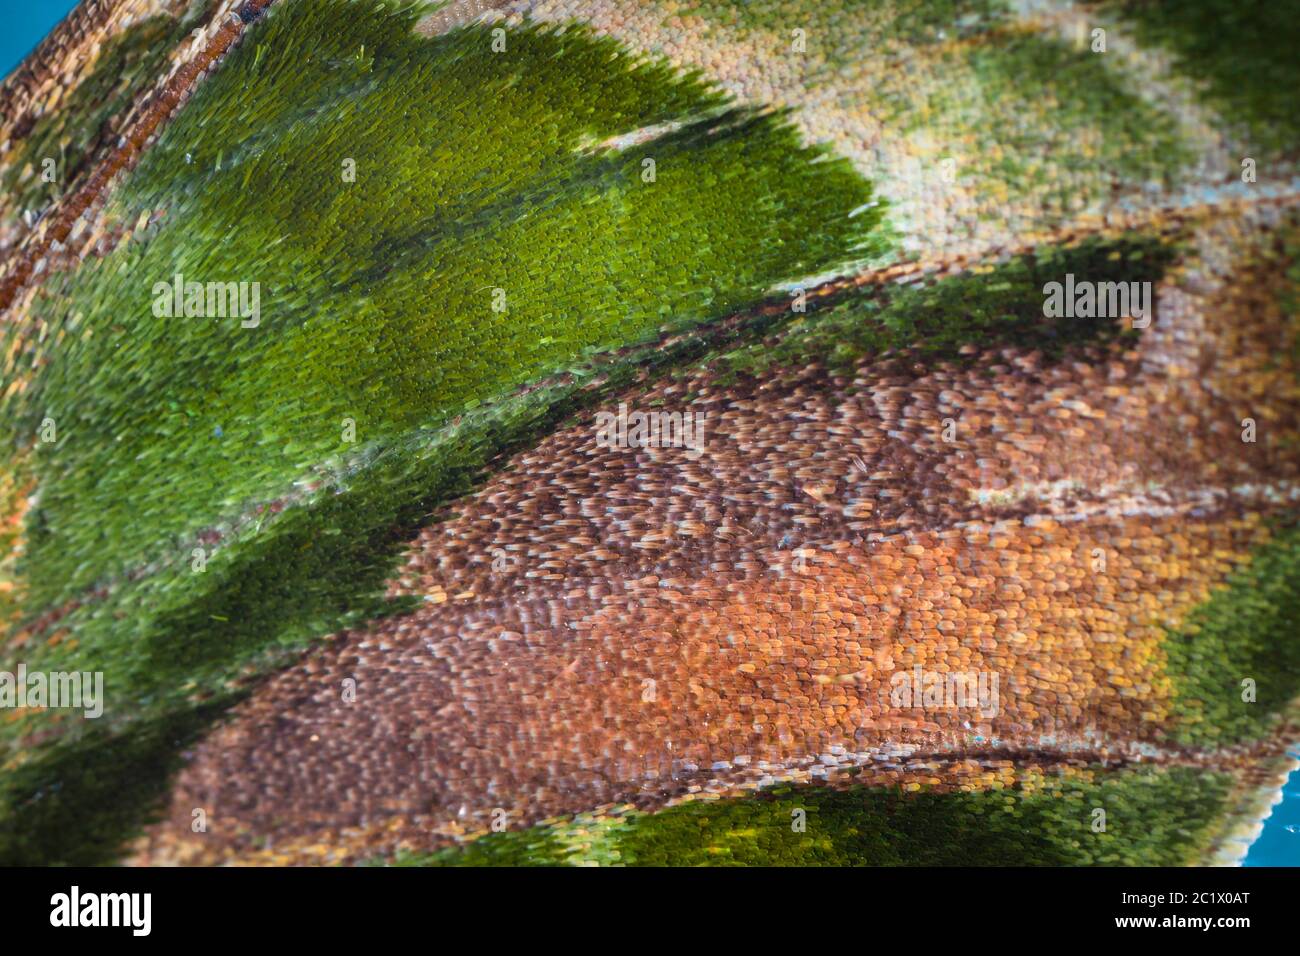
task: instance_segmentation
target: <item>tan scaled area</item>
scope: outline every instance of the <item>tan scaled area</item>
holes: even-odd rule
[[[213,734],[183,774],[152,852],[220,859],[257,846],[256,837],[320,842],[317,834],[353,828],[390,835],[385,847],[442,845],[461,828],[481,828],[496,807],[522,825],[622,801],[651,808],[701,788],[732,790],[854,765],[903,766],[918,752],[957,756],[995,749],[1024,753],[1053,750],[1119,758],[1141,753],[1166,714],[1159,637],[1265,534],[1258,522],[1120,521],[1076,529],[1047,525],[995,534],[948,532],[819,553],[799,571],[763,577],[703,571],[690,580],[647,578],[578,589],[558,585],[528,601],[450,602],[343,637],[268,684],[230,726]],[[997,675],[997,698],[900,706],[893,679],[923,672]],[[194,808],[206,809],[210,831],[192,837],[187,827]],[[1093,570],[1091,550],[1099,545],[1111,554],[1105,573]],[[355,680],[355,701],[342,693]]]

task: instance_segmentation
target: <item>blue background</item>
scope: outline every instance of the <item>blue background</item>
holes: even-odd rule
[[[1283,802],[1274,807],[1260,836],[1251,847],[1244,862],[1244,866],[1300,866],[1300,769],[1291,773],[1283,790],[1284,796]],[[1296,827],[1296,831],[1288,831],[1287,826]]]
[[[0,0],[0,76],[7,76],[18,64],[52,29],[76,4],[75,0]]]

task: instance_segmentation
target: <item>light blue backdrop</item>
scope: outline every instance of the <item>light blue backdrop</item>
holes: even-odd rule
[[[76,4],[75,0],[0,0],[0,76],[7,76],[27,53],[31,51]]]

